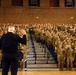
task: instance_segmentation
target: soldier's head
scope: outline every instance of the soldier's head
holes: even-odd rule
[[[8,32],[16,33],[15,32],[15,27],[13,26],[9,26],[8,28]]]

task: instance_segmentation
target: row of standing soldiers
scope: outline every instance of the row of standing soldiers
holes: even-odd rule
[[[57,55],[58,66],[61,71],[62,69],[63,71],[65,64],[68,70],[72,70],[73,66],[73,61],[75,65],[76,63],[76,35],[75,37],[76,30],[75,32],[76,28],[75,28],[76,26],[74,25],[69,25],[71,26],[65,25],[61,26],[63,25],[54,25],[49,23],[47,24],[34,24],[30,25],[26,24],[28,25],[23,24],[25,25],[19,24],[15,24],[17,25],[13,24],[16,28],[16,33],[20,34],[19,31],[22,27],[23,28],[27,30],[28,28],[32,28],[35,35],[36,40],[40,42],[40,40],[42,44],[46,44],[49,49],[52,44],[54,48],[54,51]],[[24,54],[24,59],[20,61],[20,66],[22,70],[23,68],[25,58],[26,60],[27,50],[27,46],[24,46],[20,44],[20,51],[21,49]],[[4,25],[4,27],[2,27],[2,33],[0,33],[2,36],[3,30],[5,30],[4,32],[8,32],[6,31],[8,29],[6,29],[10,24],[7,25]],[[70,31],[71,33],[71,34],[69,33]],[[69,30],[71,29],[72,31]],[[72,35],[73,32],[73,37]]]
[[[67,32],[67,29],[66,29],[63,31],[59,29],[58,28],[57,24],[56,26],[50,24],[46,25],[42,25],[38,24],[39,25],[34,25],[33,27],[33,31],[35,35],[36,40],[40,42],[40,40],[42,44],[46,44],[48,48],[50,48],[52,44],[54,48],[54,51],[57,55],[57,60],[59,69],[62,70],[65,68],[67,68],[67,70],[72,70],[73,69],[73,65],[76,64],[76,37],[71,35],[71,34]]]

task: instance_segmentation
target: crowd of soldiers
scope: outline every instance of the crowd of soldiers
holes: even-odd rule
[[[14,24],[10,23],[4,24],[6,23],[1,23],[0,26],[0,36],[8,31],[7,30],[7,29],[9,25],[12,25],[16,27],[16,34],[17,32],[20,36],[19,30],[22,28],[28,31],[29,28],[32,28],[36,39],[38,41],[36,42],[41,42],[41,44],[46,44],[46,45],[49,49],[52,44],[54,48],[54,51],[57,55],[58,66],[60,70],[63,70],[65,65],[66,65],[67,69],[68,70],[72,70],[73,68],[73,64],[76,64],[76,24],[56,24],[56,25],[48,23],[42,24],[35,24],[37,23],[31,24]],[[21,65],[23,65],[22,63],[21,61]],[[24,51],[25,53],[27,52],[25,51]],[[25,50],[25,49],[21,49],[24,50]],[[21,47],[23,48],[23,46]],[[26,54],[24,55],[26,56]],[[26,57],[24,58],[26,59]]]
[[[76,24],[73,25],[69,24],[60,24],[54,25],[49,23],[47,24],[34,24],[33,27],[34,33],[37,41],[41,41],[42,43],[46,44],[48,48],[52,45],[53,45],[54,49],[54,51],[57,55],[58,66],[60,70],[63,70],[66,64],[67,70],[72,70],[73,68],[73,64],[76,64]]]

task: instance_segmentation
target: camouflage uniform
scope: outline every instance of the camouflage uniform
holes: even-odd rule
[[[67,60],[66,59],[67,65],[67,70],[72,70],[73,66],[73,51],[71,47],[69,49],[69,46],[66,50],[66,54]]]
[[[23,58],[19,61],[20,63],[20,67],[22,71],[24,69],[24,65],[25,67],[28,66],[24,63],[26,63],[27,55],[27,43],[26,45],[20,44],[19,45],[19,49],[23,54]],[[27,34],[26,37],[27,39]]]
[[[76,46],[74,49],[74,64],[76,64]]]
[[[44,38],[45,38],[45,34],[43,30],[42,31],[40,35],[41,44],[44,44],[45,43]]]
[[[27,57],[27,46],[22,44],[20,44],[20,49],[23,54],[23,58],[20,62],[20,67],[22,71],[23,69],[24,68]]]
[[[40,42],[40,34],[39,30],[36,30],[35,33],[35,37],[37,42]]]
[[[65,54],[64,50],[62,48],[62,44],[61,43],[59,44],[58,42],[58,47],[54,48],[58,50],[56,50],[57,54],[58,64],[59,69],[62,70],[63,70],[65,61],[64,53]]]

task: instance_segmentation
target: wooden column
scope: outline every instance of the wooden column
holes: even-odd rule
[[[50,7],[50,3],[49,0],[40,0],[40,8],[46,8]]]
[[[28,8],[29,8],[29,0],[23,0],[23,7]]]
[[[60,0],[60,4],[59,2],[60,6],[61,7],[65,7],[65,0]]]
[[[59,7],[59,0],[50,0],[50,7]]]
[[[11,7],[11,0],[1,0],[1,7]]]
[[[76,7],[76,0],[74,0],[75,4],[75,9]]]

